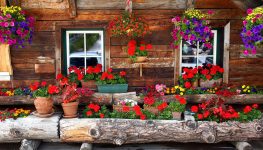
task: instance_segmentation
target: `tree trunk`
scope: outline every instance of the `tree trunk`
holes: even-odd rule
[[[53,115],[52,117],[48,118],[39,118],[32,115],[29,116],[25,118],[18,118],[17,120],[9,119],[8,119],[3,122],[1,122],[0,131],[1,131],[0,138],[0,143],[7,143],[11,141],[20,141],[23,139],[39,139],[43,140],[45,139],[49,140],[54,139],[58,139],[58,127],[59,119],[61,115]]]
[[[193,127],[191,123],[190,126],[186,121],[166,120],[146,120],[117,119],[78,119],[62,119],[60,122],[60,135],[62,141],[67,142],[77,142],[100,143],[111,143],[119,145],[126,143],[139,143],[162,142],[190,142],[211,143],[215,143],[223,141],[245,141],[256,138],[262,138],[263,136],[262,132],[263,120],[257,120],[248,123],[232,122],[219,123],[213,122],[204,122],[202,121],[196,122],[197,127]]]

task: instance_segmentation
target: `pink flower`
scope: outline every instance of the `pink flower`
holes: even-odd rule
[[[248,37],[252,36],[252,33],[249,29],[246,33],[246,36],[250,36]]]
[[[8,18],[9,18],[13,17],[9,14],[6,14],[7,19]]]
[[[249,55],[248,50],[246,50],[242,53],[244,53],[244,55],[248,55],[248,53]]]
[[[214,14],[214,11],[212,10],[208,10],[207,14],[208,13],[210,15]]]
[[[247,14],[251,14],[253,11],[253,9],[247,9]]]
[[[251,52],[253,55],[257,53],[256,50],[257,49],[252,49]]]
[[[210,33],[210,28],[206,26],[204,29],[204,32],[208,33],[209,31]]]
[[[8,27],[9,26],[8,22],[4,22],[4,27]]]
[[[12,26],[14,26],[14,22],[10,22],[10,26],[14,27]]]
[[[245,19],[243,22],[244,27],[245,25],[246,27],[247,22]]]

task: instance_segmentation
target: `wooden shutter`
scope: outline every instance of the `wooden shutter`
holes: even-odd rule
[[[0,44],[0,58],[1,56],[0,61],[0,72],[7,72],[10,74],[8,75],[13,75],[13,70],[11,64],[10,48],[8,44]]]

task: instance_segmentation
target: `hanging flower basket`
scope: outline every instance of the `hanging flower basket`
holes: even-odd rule
[[[128,43],[128,44],[127,48],[128,47],[127,51],[130,58],[133,62],[140,63],[147,61],[148,51],[152,49],[152,45],[150,44],[146,44],[145,42],[141,41],[142,42],[137,42],[134,40],[130,40]],[[141,44],[138,44],[139,43]]]
[[[211,29],[208,25],[208,22],[204,19],[208,18],[209,14],[213,14],[210,10],[207,14],[202,13],[200,10],[190,9],[189,9],[184,13],[183,17],[176,16],[176,17],[172,19],[172,21],[175,25],[175,27],[171,33],[174,40],[173,46],[174,48],[178,48],[182,40],[190,41],[191,44],[196,44],[196,42],[200,42],[204,43],[204,46],[208,48],[212,48],[211,39],[213,36],[213,32],[212,34]]]
[[[131,38],[142,37],[148,33],[149,33],[149,29],[148,25],[143,17],[137,17],[135,14],[127,12],[123,12],[121,16],[117,17],[110,22],[108,27],[110,31],[111,36],[115,37],[119,37],[124,35],[129,37]]]
[[[24,43],[27,42],[31,43],[32,41],[32,36],[34,29],[34,25],[35,19],[32,17],[26,15],[25,11],[22,11],[21,7],[16,6],[13,6],[9,7],[2,7],[0,10],[0,43],[12,45],[17,45],[20,47],[24,47]]]
[[[248,9],[247,12],[248,15],[247,16],[243,22],[243,29],[241,33],[241,37],[245,48],[244,55],[248,55],[249,53],[254,54],[256,54],[256,48],[262,46],[263,42],[263,8],[261,7],[257,7],[259,8],[252,9]]]

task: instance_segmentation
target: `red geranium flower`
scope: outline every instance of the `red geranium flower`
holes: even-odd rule
[[[122,108],[122,111],[125,112],[129,112],[130,110],[131,109],[127,106],[125,104]]]
[[[197,113],[198,111],[198,107],[196,106],[192,106],[191,109],[192,112]]]
[[[149,50],[153,48],[151,44],[147,44],[146,47],[147,50]]]
[[[212,77],[211,75],[206,75],[206,77],[209,81]]]
[[[126,74],[126,72],[125,71],[121,71],[120,74],[120,76],[125,76]]]
[[[220,73],[224,73],[224,69],[222,68],[220,68],[219,71]]]
[[[187,80],[188,78],[189,77],[185,74],[182,76],[184,80]]]
[[[92,111],[87,111],[86,114],[88,116],[92,116]]]
[[[192,87],[190,86],[192,86],[190,82],[185,82],[184,86],[186,87],[184,88],[188,88],[188,89]]]
[[[130,47],[136,46],[136,41],[134,40],[130,40],[128,44],[129,48]]]
[[[114,78],[113,74],[109,74],[108,77],[109,80],[115,79]]]
[[[203,117],[206,118],[210,115],[210,112],[209,111],[205,111],[203,114]]]
[[[58,80],[62,79],[63,75],[60,73],[59,75],[58,73],[56,79]]]
[[[112,72],[112,68],[108,68],[107,72],[111,73]]]
[[[194,77],[195,76],[191,73],[189,73],[188,75],[188,79],[189,77],[190,79]]]
[[[54,85],[50,85],[48,88],[48,93],[51,94],[59,93],[59,88],[58,87]]]
[[[130,56],[134,56],[136,48],[137,47],[132,46],[134,47],[129,47],[128,50],[128,55]]]
[[[140,49],[142,51],[146,50],[145,49],[145,46],[140,46],[139,50]]]
[[[100,113],[100,118],[104,118],[106,116],[104,114]]]
[[[197,114],[197,118],[201,120],[202,118],[203,120],[203,114]]]
[[[201,74],[206,75],[209,73],[209,70],[205,69],[201,71]]]
[[[101,80],[105,80],[107,78],[108,74],[107,72],[103,72],[101,78]]]
[[[251,106],[255,109],[259,108],[258,107],[258,104],[254,104]]]
[[[180,104],[181,104],[185,105],[186,103],[186,99],[184,98],[180,98],[179,100]]]
[[[142,120],[145,120],[146,119],[146,115],[142,115],[144,114],[140,115],[140,119]]]
[[[244,111],[245,114],[249,113],[252,109],[250,106],[246,106],[243,111]]]
[[[93,67],[92,66],[88,66],[87,71],[86,69],[86,73],[91,74],[93,73]]]
[[[100,106],[98,105],[94,105],[93,110],[95,111],[93,112],[98,112],[100,110]]]

